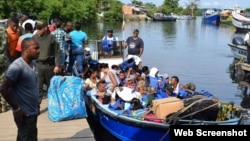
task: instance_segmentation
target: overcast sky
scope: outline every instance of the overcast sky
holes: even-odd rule
[[[250,1],[248,0],[200,0],[200,4],[201,8],[228,8],[232,7],[231,8],[235,6],[239,6],[243,8],[250,8]],[[140,0],[144,3],[149,2],[151,2],[157,5],[158,6],[162,4],[164,0]],[[184,6],[193,1],[196,1],[194,0],[179,0],[179,4],[182,6]],[[119,0],[122,2],[126,4],[131,3],[131,0]]]

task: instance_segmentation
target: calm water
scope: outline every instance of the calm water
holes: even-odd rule
[[[83,29],[88,33],[90,40],[101,39],[109,27],[112,27],[116,36],[120,39],[125,39],[129,36],[132,35],[133,29],[138,28],[140,32],[139,36],[144,40],[145,47],[142,59],[144,65],[148,65],[150,67],[157,67],[160,71],[160,73],[166,73],[171,76],[176,75],[180,78],[180,83],[184,84],[190,82],[195,83],[198,91],[202,89],[207,90],[215,95],[219,98],[225,101],[233,101],[237,104],[240,104],[242,100],[241,91],[238,87],[238,84],[232,83],[232,79],[230,78],[229,67],[232,63],[234,59],[229,47],[228,44],[236,34],[234,26],[219,25],[221,26],[206,25],[202,24],[201,18],[199,17],[194,20],[178,20],[175,22],[154,22],[150,21],[142,22],[126,22],[125,31],[121,33],[121,27],[122,23],[111,24],[105,23],[100,23],[88,25]]]

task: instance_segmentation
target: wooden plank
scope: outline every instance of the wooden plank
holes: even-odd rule
[[[250,71],[250,65],[246,63],[241,63],[240,65],[242,70],[246,71]]]
[[[248,82],[244,81],[240,81],[239,84],[241,86],[250,87],[250,84]]]
[[[47,99],[43,99],[41,106],[41,110],[44,111],[39,115],[38,120],[37,126],[38,128],[38,140],[41,141],[73,141],[82,140],[95,141],[95,140],[87,122],[86,119],[79,119],[66,121],[58,122],[53,122],[48,119],[47,104]],[[13,119],[13,116],[10,106],[8,111],[4,113],[0,113],[0,141],[12,141],[16,140],[17,130],[16,126]]]

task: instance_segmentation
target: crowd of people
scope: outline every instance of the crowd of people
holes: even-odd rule
[[[76,74],[84,80],[86,92],[93,92],[102,103],[109,104],[111,109],[129,109],[130,105],[135,105],[142,104],[136,108],[150,107],[153,99],[160,99],[174,96],[185,97],[195,94],[195,87],[193,84],[185,85],[180,85],[178,76],[174,76],[170,77],[166,75],[163,76],[159,74],[159,70],[155,67],[151,68],[142,64],[141,57],[144,51],[144,41],[139,36],[139,30],[135,29],[132,36],[128,37],[123,47],[128,48],[127,59],[120,64],[114,64],[111,66],[105,63],[98,63],[98,60],[93,60],[91,57],[90,49],[85,46],[88,44],[88,36],[82,29],[82,25],[79,21],[73,24],[70,20],[64,24],[61,19],[57,18],[53,19],[49,26],[47,20],[32,20],[28,13],[23,13],[20,17],[14,16],[10,18],[6,27],[0,30],[1,32],[0,56],[1,60],[0,69],[1,76],[0,80],[1,84],[0,93],[0,112],[6,112],[8,108],[7,103],[12,108],[14,119],[18,129],[17,141],[36,141],[38,132],[37,129],[37,118],[40,113],[40,105],[44,96],[48,92],[44,87],[45,84],[49,88],[51,78],[55,75],[69,75]],[[102,48],[108,55],[112,56],[114,52],[114,41],[118,40],[117,36],[113,35],[113,29],[107,29],[107,35],[103,36]],[[180,95],[182,90],[186,91]]]
[[[40,105],[49,88],[51,78],[55,75],[71,75],[77,73],[79,77],[83,78],[86,84],[86,90],[94,88],[101,78],[97,78],[97,71],[91,67],[91,62],[95,61],[91,57],[89,48],[85,47],[88,43],[88,36],[82,29],[82,23],[78,22],[73,24],[70,20],[64,24],[61,19],[57,18],[53,19],[50,24],[45,19],[33,20],[28,13],[23,13],[20,15],[14,15],[8,19],[6,27],[1,27],[0,50],[1,63],[0,65],[1,69],[0,108],[0,113],[5,112],[10,108],[12,109],[15,123],[16,123],[18,130],[17,141],[30,140],[34,141],[37,140],[37,118],[40,113]],[[143,41],[137,36],[139,31],[135,30],[133,38],[128,40],[127,45],[129,48],[129,54],[141,56],[143,51]],[[113,91],[116,85],[110,85],[114,82],[114,77],[109,72],[109,66],[103,65],[101,70],[105,71],[107,75],[105,84],[109,83],[109,88]],[[118,40],[118,37],[113,38],[113,30],[109,29],[107,32],[107,36],[103,38],[103,41],[114,40]],[[137,42],[139,38],[141,42]],[[47,89],[43,88],[47,85]],[[113,47],[109,45],[108,47]]]
[[[63,28],[63,23],[61,19],[57,18],[53,19],[50,24],[45,20],[35,20],[31,19],[28,13],[22,13],[22,16],[14,15],[8,19],[8,21],[5,27],[1,27],[0,49],[1,59],[1,65],[0,113],[5,112],[10,108],[12,109],[15,123],[16,123],[18,130],[17,141],[25,141],[29,140],[33,141],[37,141],[37,118],[40,113],[40,105],[50,85],[50,81],[53,75],[62,75],[66,73],[72,73],[72,69],[71,69],[76,61],[78,64],[77,70],[80,74],[84,71],[82,66],[84,58],[84,46],[89,41],[86,33],[82,31],[82,25],[79,21],[73,24],[71,21],[66,22]],[[47,85],[47,89],[43,88]],[[69,60],[67,63],[66,59]]]

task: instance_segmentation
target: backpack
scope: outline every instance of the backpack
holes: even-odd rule
[[[113,35],[113,40],[107,40],[107,34],[102,42],[102,48],[104,52],[109,52],[113,49],[115,45],[114,44],[115,42],[113,41],[116,41],[116,36]]]
[[[134,58],[130,58],[130,59],[123,61],[120,65],[121,70],[126,71],[127,68],[135,66],[135,62]]]
[[[5,71],[7,69],[8,65],[8,60],[6,52],[6,37],[7,39],[6,34],[7,36],[6,31],[4,27],[0,27],[0,70],[1,70],[0,73],[2,73],[1,71]]]

